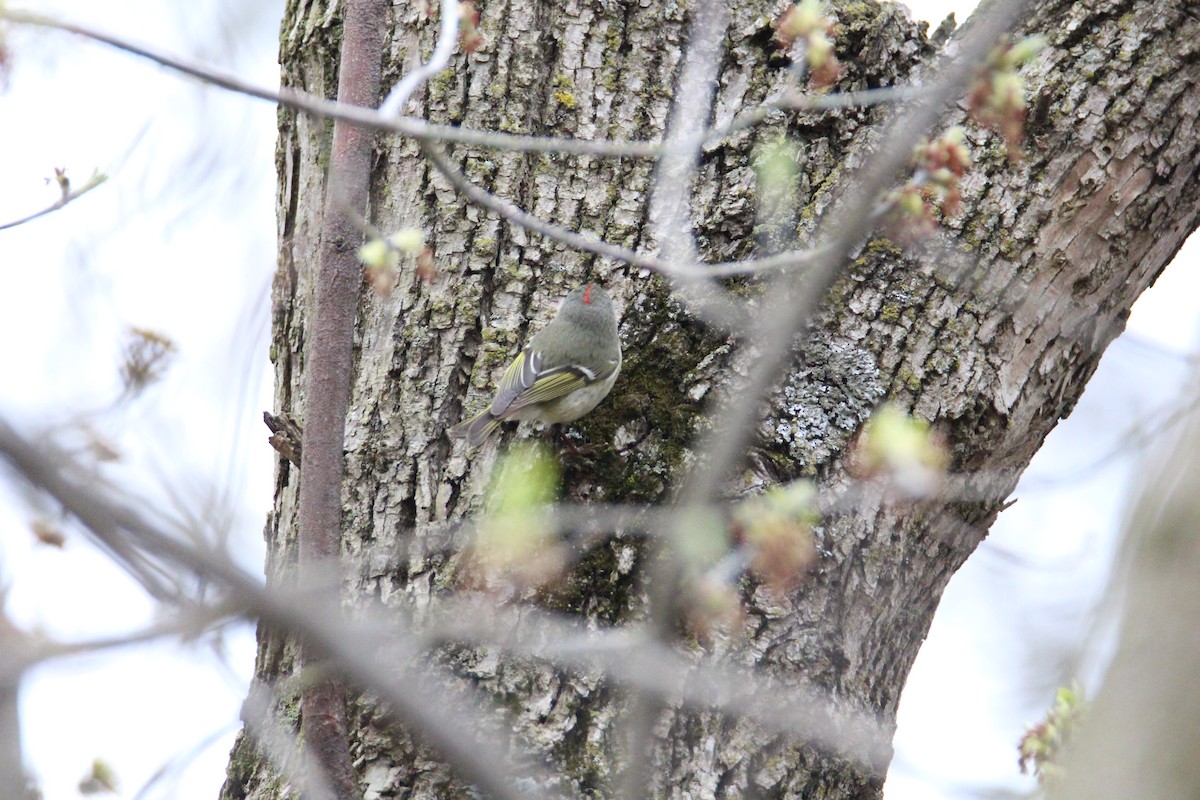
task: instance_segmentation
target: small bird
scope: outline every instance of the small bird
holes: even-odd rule
[[[621,367],[622,357],[615,313],[610,296],[597,284],[587,284],[570,291],[553,319],[537,333],[507,368],[489,408],[449,429],[450,438],[465,439],[471,449],[477,448],[505,420],[535,420],[551,423],[571,422],[590,412],[612,389]]]

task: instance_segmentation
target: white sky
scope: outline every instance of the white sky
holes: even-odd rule
[[[271,497],[272,459],[260,413],[272,405],[266,357],[269,282],[274,266],[274,108],[207,88],[121,54],[57,34],[17,31],[10,40],[16,57],[8,92],[0,97],[0,221],[53,202],[57,190],[43,182],[60,165],[80,184],[97,167],[113,175],[110,183],[58,213],[0,236],[0,415],[27,428],[65,429],[76,413],[103,410],[119,390],[116,372],[123,330],[130,324],[161,330],[176,342],[179,355],[165,381],[127,410],[93,415],[91,423],[125,455],[108,473],[160,501],[171,486],[193,507],[215,497],[228,512],[232,547],[247,566],[261,570],[261,529]],[[1133,460],[1088,469],[1139,416],[1175,401],[1187,371],[1183,361],[1122,339],[1109,351],[1077,411],[1053,434],[1028,477],[1082,474],[1085,478],[1050,492],[1022,483],[1017,502],[951,585],[906,691],[887,800],[968,800],[997,787],[1023,791],[1032,785],[1016,774],[1016,739],[1050,702],[1054,688],[1079,671],[1094,681],[1098,660],[1075,664],[1089,641],[1089,620],[1100,599]],[[48,800],[78,797],[76,786],[95,756],[111,762],[121,781],[122,797],[132,797],[157,769],[223,731],[177,778],[148,797],[215,798],[253,665],[253,630],[243,626],[216,642],[145,647],[44,666],[28,677],[22,695],[25,752]],[[8,610],[21,625],[70,640],[128,631],[152,621],[153,606],[125,576],[76,535],[62,552],[34,544],[25,505],[0,481],[0,581],[9,585]],[[26,4],[225,66],[268,86],[278,83],[275,51],[281,3],[221,3],[229,39],[217,35],[211,4],[197,10],[159,0],[64,0]],[[1129,327],[1139,338],[1179,353],[1191,349],[1196,325],[1193,247],[1137,305]],[[962,21],[972,3],[912,2],[934,26],[952,9]]]
[[[193,508],[216,496],[232,515],[232,545],[247,566],[261,572],[262,526],[271,495],[272,451],[267,447],[260,413],[271,406],[270,376],[266,359],[270,280],[274,263],[274,110],[268,105],[201,87],[138,60],[62,34],[21,30],[10,37],[15,57],[9,91],[0,97],[0,220],[13,219],[54,200],[56,189],[43,183],[54,167],[65,167],[78,185],[97,167],[113,176],[109,183],[54,215],[0,234],[0,338],[0,414],[26,428],[64,429],[76,413],[106,409],[120,390],[116,371],[125,326],[136,325],[162,331],[175,341],[179,354],[166,380],[129,408],[92,417],[92,424],[126,456],[108,472],[159,500],[170,486]],[[123,797],[132,797],[154,772],[218,731],[226,734],[154,797],[215,798],[254,661],[253,629],[241,625],[222,641],[148,647],[45,665],[24,681],[21,704],[25,752],[48,800],[78,797],[76,786],[96,756],[109,761],[120,779]],[[23,625],[68,640],[132,631],[153,621],[153,606],[136,586],[76,534],[62,552],[33,544],[25,508],[0,481],[0,569],[11,590],[7,609]],[[226,8],[236,44],[226,49],[212,23],[212,3],[198,10],[155,0],[66,1],[32,6],[227,66],[268,86],[279,82],[274,50],[282,1],[255,5],[257,12]]]

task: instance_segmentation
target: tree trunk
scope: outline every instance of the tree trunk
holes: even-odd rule
[[[899,695],[946,583],[982,538],[1043,438],[1070,410],[1138,295],[1149,286],[1197,223],[1200,191],[1200,25],[1183,0],[1040,2],[1019,33],[1045,32],[1051,44],[1026,71],[1032,109],[1021,162],[1011,163],[997,136],[969,128],[977,164],[964,180],[964,211],[944,226],[943,247],[903,250],[882,237],[869,241],[843,270],[762,420],[739,492],[810,475],[824,487],[849,486],[847,446],[875,407],[889,399],[932,423],[952,448],[952,467],[977,494],[918,504],[893,502],[879,490],[823,518],[815,533],[818,561],[810,577],[786,597],[747,585],[745,634],[705,648],[732,665],[758,666],[786,685],[803,682],[828,692],[838,708],[869,712],[892,731]],[[435,255],[438,278],[427,285],[408,269],[390,296],[361,291],[353,396],[347,423],[342,546],[346,565],[345,602],[422,608],[444,596],[460,577],[458,554],[419,555],[422,529],[477,513],[505,435],[468,460],[445,429],[484,404],[508,361],[569,289],[587,279],[606,284],[620,307],[626,363],[610,398],[573,427],[601,448],[589,464],[565,468],[564,500],[639,503],[667,500],[712,398],[750,358],[730,338],[688,317],[660,278],[544,240],[465,202],[408,139],[379,137],[370,218],[383,230],[420,225]],[[544,3],[480,3],[484,46],[429,82],[418,98],[427,119],[481,129],[612,139],[661,137],[688,33],[687,4],[652,0],[635,3]],[[719,714],[669,707],[658,722],[650,797],[879,798],[887,758],[864,764]],[[754,147],[787,136],[801,146],[798,225],[805,232],[871,143],[879,110],[854,108],[828,112],[788,112],[704,151],[692,202],[698,247],[708,262],[751,257],[762,247],[755,215]],[[521,737],[561,773],[567,796],[612,796],[627,755],[616,729],[628,697],[595,675],[489,658],[484,650],[464,648],[452,658],[455,672],[497,698],[496,734]],[[450,156],[475,183],[545,219],[652,253],[646,201],[653,161],[521,154],[454,145]],[[280,261],[273,292],[277,408],[303,418],[302,383],[331,125],[281,110],[278,152]],[[846,67],[834,91],[909,83],[935,49],[899,5],[837,1],[837,54]],[[379,723],[368,699],[350,702],[351,750],[366,797],[465,797],[465,787],[409,734]],[[779,7],[734,1],[712,119],[719,125],[781,87],[787,69],[770,27]],[[539,602],[557,610],[616,624],[639,614],[640,546],[619,537],[597,547]],[[340,6],[330,0],[292,0],[282,26],[283,83],[331,98],[336,88]],[[267,533],[269,582],[293,581],[298,471],[281,459]],[[398,4],[385,52],[385,84],[428,56],[438,19],[420,20],[415,4]],[[232,754],[224,798],[283,796],[281,782],[244,733]],[[284,686],[296,663],[296,645],[285,635],[260,628],[256,680]],[[756,303],[756,281],[742,280],[738,293]]]

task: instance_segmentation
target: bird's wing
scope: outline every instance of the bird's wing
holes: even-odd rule
[[[491,413],[495,416],[502,416],[517,398],[527,389],[535,383],[542,364],[542,355],[527,346],[512,361],[502,377],[491,406]]]
[[[502,378],[491,408],[492,415],[506,417],[528,406],[552,401],[570,394],[594,382],[609,377],[613,368],[606,369],[602,375],[598,376],[586,368],[568,365],[542,370],[543,358],[541,353],[527,346],[512,362]]]

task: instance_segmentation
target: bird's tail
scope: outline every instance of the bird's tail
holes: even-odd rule
[[[447,432],[452,439],[466,439],[468,446],[472,449],[478,448],[500,424],[502,420],[490,414],[490,408],[486,408],[478,414],[451,427]]]

